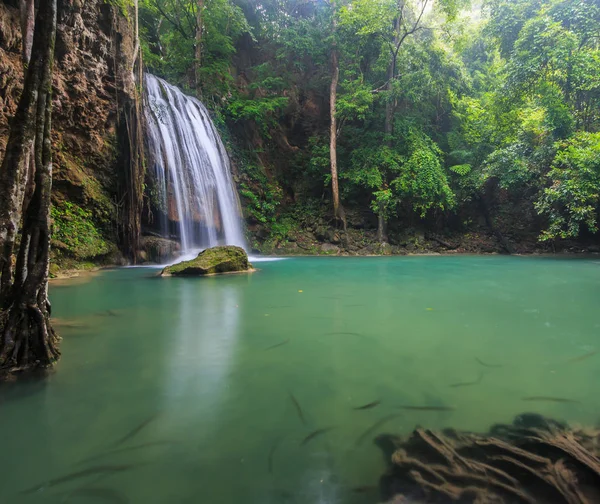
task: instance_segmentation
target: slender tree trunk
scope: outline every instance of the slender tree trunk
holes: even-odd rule
[[[339,66],[337,49],[334,48],[331,55],[332,65],[332,77],[330,89],[330,163],[332,190],[334,211],[334,215],[337,219],[339,210],[339,189],[337,165],[337,120],[336,116],[337,98],[337,89],[339,78]]]
[[[3,195],[8,195],[10,202],[2,198],[0,204],[0,212],[4,220],[0,222],[3,244],[2,298],[0,308],[0,372],[9,372],[49,366],[59,358],[58,339],[50,324],[50,305],[47,295],[50,241],[50,213],[52,178],[51,111],[52,72],[56,34],[57,0],[46,0],[41,2],[37,15],[31,55],[32,62],[27,71],[24,88],[12,126],[0,174],[1,180],[11,182],[8,186],[1,186]],[[24,214],[20,245],[13,277],[12,258],[16,231],[20,222],[20,208],[13,203],[18,196],[19,186],[23,184],[24,164],[27,157],[27,147],[33,145],[35,166],[35,188]]]
[[[35,4],[34,0],[20,0],[19,4],[20,10],[20,16],[22,39],[22,57],[23,63],[27,66],[30,60],[32,50],[35,21]]]
[[[394,54],[388,68],[388,82],[386,87],[388,92],[388,98],[386,102],[384,132],[386,147],[392,148],[393,142],[392,140],[394,129],[395,99],[392,99],[393,87],[393,82],[395,77],[396,59]],[[381,243],[387,242],[387,224],[385,216],[385,209],[383,203],[379,203],[377,239]],[[387,187],[382,187],[379,189],[383,190]]]
[[[393,96],[393,85],[396,75],[396,66],[399,47],[401,43],[398,32],[401,21],[399,17],[394,20],[393,30],[394,36],[393,43],[394,51],[392,51],[392,58],[388,67],[388,80],[386,88],[388,92],[388,98],[386,102],[384,132],[386,147],[392,148],[393,143],[394,123],[394,118],[396,106],[396,100]],[[385,216],[385,210],[382,203],[379,203],[377,240],[382,243],[387,241],[387,224]],[[381,190],[383,190],[387,187],[382,187]]]
[[[336,43],[334,39],[331,56],[332,78],[330,88],[330,165],[334,214],[335,219],[342,221],[344,231],[346,231],[346,221],[344,209],[340,203],[339,192],[339,186],[337,160],[337,144],[338,126],[336,114],[337,106],[337,89],[339,81],[339,55]],[[337,26],[336,11],[333,14],[333,30],[335,34]],[[332,0],[332,6],[335,8],[334,0]]]
[[[197,24],[196,30],[195,53],[195,73],[196,89],[199,90],[201,83],[201,77],[200,72],[202,61],[202,53],[203,31],[203,22],[204,0],[197,0],[196,24]]]

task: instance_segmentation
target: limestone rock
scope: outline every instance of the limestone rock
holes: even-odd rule
[[[138,252],[138,261],[143,262],[148,261],[159,264],[163,264],[176,258],[180,252],[180,245],[178,241],[152,236],[145,236],[141,238],[140,249]]]
[[[194,259],[190,261],[185,261],[165,268],[162,273],[162,276],[202,276],[229,273],[237,272],[252,271],[252,266],[248,261],[248,257],[246,253],[242,248],[234,246],[221,246],[204,250]]]

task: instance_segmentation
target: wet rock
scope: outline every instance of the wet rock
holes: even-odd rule
[[[380,253],[383,255],[392,255],[392,247],[389,243],[385,242],[380,245]]]
[[[190,261],[185,261],[165,268],[162,273],[162,276],[203,276],[239,272],[252,271],[252,266],[248,261],[248,257],[246,253],[242,248],[234,246],[221,246],[204,250],[194,259]]]
[[[180,244],[176,241],[154,236],[144,236],[141,240],[141,249],[138,253],[138,259],[143,262],[147,261],[159,264],[163,264],[170,261],[178,256],[180,252]]]
[[[340,248],[337,246],[329,243],[325,243],[320,246],[322,252],[326,254],[331,254],[329,255],[337,254],[340,252]]]

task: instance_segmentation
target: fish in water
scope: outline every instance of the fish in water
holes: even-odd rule
[[[500,364],[491,364],[484,362],[478,358],[475,358],[476,361],[481,365],[485,367],[494,368],[499,368],[504,367]]]
[[[355,410],[364,410],[371,409],[381,404],[381,400],[377,400],[370,403],[366,404],[365,405],[353,408]]]
[[[582,361],[594,356],[598,354],[600,352],[598,351],[595,351],[582,355],[578,357],[573,358],[568,361],[569,362],[573,363]]]
[[[125,504],[129,503],[129,499],[122,493],[110,488],[96,487],[82,487],[71,492],[70,491],[66,497],[65,502],[67,502],[73,497],[92,498],[90,499],[99,500],[107,502],[112,502],[118,504]]]
[[[353,336],[364,337],[364,335],[359,333],[353,332],[333,332],[329,333],[324,334],[327,336],[342,335]]]
[[[306,425],[306,421],[301,407],[298,401],[292,393],[289,393],[290,398],[292,401],[294,405],[298,415],[303,424]]]
[[[452,384],[450,384],[450,387],[455,388],[474,385],[480,384],[483,378],[484,374],[485,373],[480,373],[477,380],[472,381],[468,382],[460,382]]]
[[[368,485],[364,485],[362,486],[358,486],[351,489],[355,493],[367,493],[376,490],[377,488],[376,486]]]
[[[290,342],[290,338],[286,340],[281,342],[273,345],[265,349],[266,351],[274,349],[280,347],[289,343]]]
[[[118,446],[133,438],[157,418],[158,415],[155,414],[150,417],[137,426],[124,436],[115,443],[115,446]]]
[[[146,448],[157,446],[161,446],[172,445],[176,442],[168,441],[155,441],[151,442],[145,443],[138,445],[123,448],[113,449],[92,457],[81,460],[78,464],[82,464],[103,458],[111,455],[118,454],[124,452],[134,451]]]
[[[317,437],[326,433],[335,428],[333,427],[329,427],[325,428],[317,429],[304,438],[302,442],[301,441],[301,446],[304,446]]]
[[[417,406],[405,405],[401,405],[397,407],[404,410],[423,411],[454,411],[456,408],[452,406]]]
[[[358,446],[370,435],[383,425],[388,422],[395,418],[402,416],[399,414],[390,414],[380,419],[372,425],[360,435],[356,442],[356,446]]]
[[[581,401],[564,398],[545,396],[531,396],[522,398],[523,401],[539,401],[548,402],[563,403],[567,403],[576,404]]]
[[[64,483],[94,475],[108,474],[125,471],[131,469],[134,465],[103,465],[101,466],[96,466],[80,471],[69,474],[58,478],[52,479],[23,491],[22,494],[29,494]]]
[[[273,473],[274,458],[274,455],[276,451],[282,440],[282,437],[277,437],[274,441],[270,449],[268,457],[268,471],[269,473]]]

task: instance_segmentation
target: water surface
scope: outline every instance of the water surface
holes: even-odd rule
[[[0,388],[0,440],[4,462],[0,477],[0,502],[101,502],[100,497],[71,491],[81,488],[109,488],[136,503],[379,503],[377,491],[355,494],[353,487],[376,485],[385,467],[381,451],[372,442],[381,433],[407,434],[416,426],[484,431],[497,422],[510,422],[514,416],[529,410],[573,423],[596,424],[600,416],[600,354],[581,358],[599,349],[600,261],[507,257],[414,257],[410,258],[302,258],[260,263],[256,274],[198,279],[156,278],[156,269],[125,269],[105,272],[84,284],[51,287],[51,297],[62,337],[63,358],[49,381]],[[116,466],[122,471],[87,476],[52,486],[42,482],[91,468]],[[530,396],[549,396],[577,400],[575,404],[522,400]],[[410,411],[397,409],[399,405],[456,408],[448,411]],[[365,436],[371,426],[391,414],[399,414]],[[312,431],[327,428],[331,430],[301,444]],[[375,401],[382,403],[365,411],[353,409]],[[38,491],[26,494],[21,491],[39,486]]]

